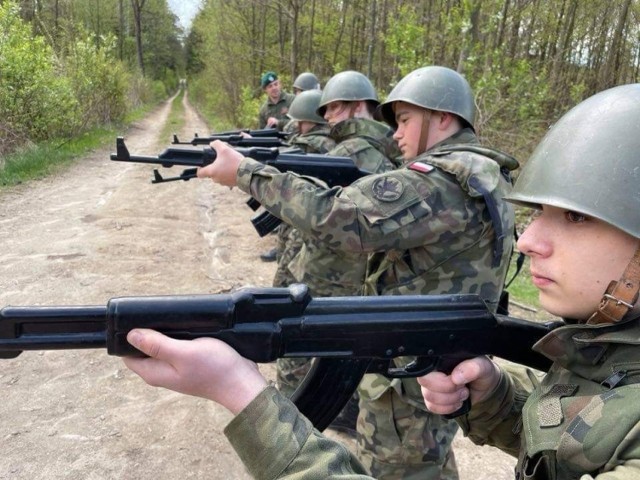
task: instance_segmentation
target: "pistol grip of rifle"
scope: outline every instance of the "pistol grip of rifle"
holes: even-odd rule
[[[454,356],[450,357],[446,356],[441,359],[439,363],[438,370],[448,375],[450,375],[453,369],[466,358],[463,357]],[[467,398],[459,409],[451,413],[442,416],[445,418],[450,420],[466,414],[470,411],[471,407],[471,403],[470,398]],[[468,356],[467,358],[472,358],[472,356]]]

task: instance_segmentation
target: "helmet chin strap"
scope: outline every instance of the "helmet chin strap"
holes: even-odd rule
[[[620,321],[634,306],[638,299],[640,288],[640,244],[633,257],[627,266],[621,277],[618,281],[612,281],[609,285],[602,298],[599,306],[595,313],[587,320],[586,324],[593,324],[614,323]]]
[[[359,103],[358,101],[352,101],[348,103],[349,112],[348,110],[348,118],[350,119],[354,118],[358,107]]]
[[[424,109],[422,116],[422,124],[420,133],[420,137],[418,142],[418,146],[416,155],[419,155],[423,153],[427,150],[427,145],[429,133],[429,129],[432,112],[431,110]]]

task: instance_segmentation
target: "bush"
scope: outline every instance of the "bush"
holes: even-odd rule
[[[82,107],[83,126],[87,128],[119,121],[123,119],[128,110],[127,99],[127,93],[130,76],[125,70],[121,62],[115,59],[115,50],[116,42],[114,36],[100,37],[99,46],[95,35],[85,34],[85,39],[75,40],[65,58],[66,73],[70,80],[79,103]]]
[[[0,133],[4,137],[3,131],[8,131],[26,140],[37,141],[67,135],[74,132],[80,122],[80,114],[79,105],[73,93],[73,87],[65,76],[52,50],[42,37],[32,37],[29,25],[22,21],[19,15],[19,7],[15,2],[9,1],[0,5],[0,115],[4,128]]]

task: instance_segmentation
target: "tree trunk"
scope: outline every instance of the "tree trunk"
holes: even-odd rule
[[[134,17],[135,37],[137,54],[138,66],[143,76],[145,75],[144,62],[142,39],[142,22],[141,20],[142,10],[146,1],[147,0],[131,0]]]

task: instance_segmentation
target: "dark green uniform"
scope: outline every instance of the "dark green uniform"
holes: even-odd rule
[[[267,118],[274,117],[278,119],[277,129],[282,131],[284,127],[290,120],[287,116],[288,111],[291,104],[295,97],[295,95],[282,91],[277,102],[273,103],[269,97],[262,105],[259,111],[259,128],[263,129],[267,127]]]

